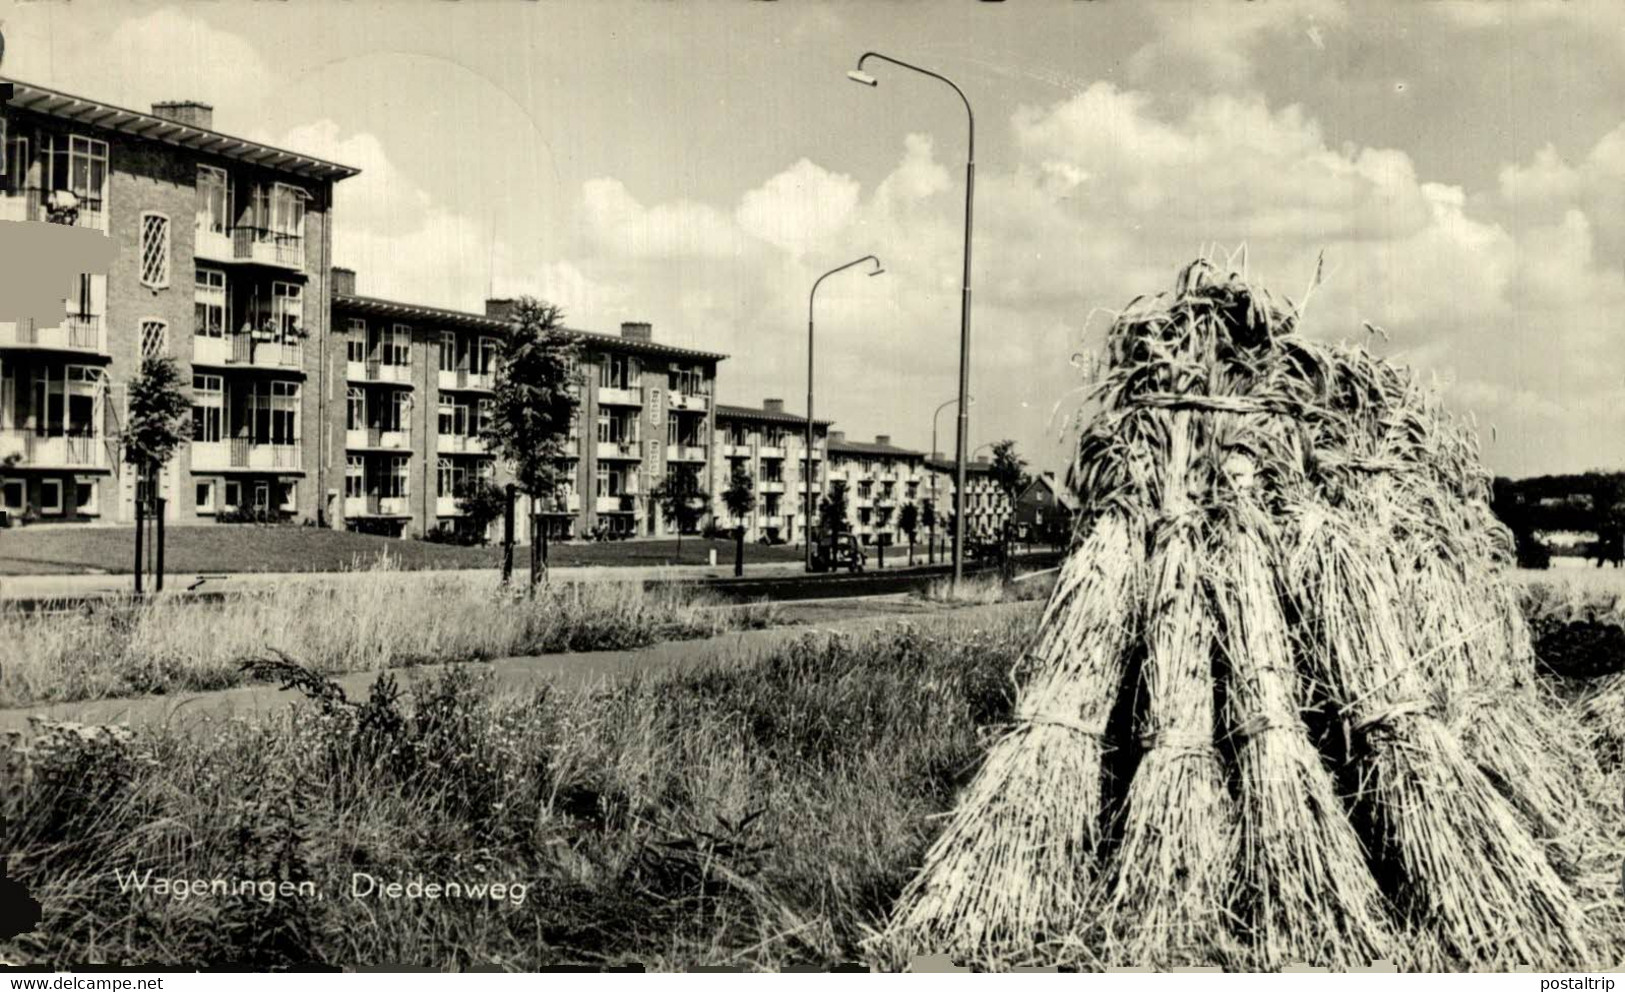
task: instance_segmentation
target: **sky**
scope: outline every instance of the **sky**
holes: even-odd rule
[[[1010,436],[1037,468],[1064,467],[1067,434],[1114,307],[1170,287],[1178,267],[1205,253],[1221,255],[1273,290],[1298,299],[1326,259],[1302,332],[1328,340],[1368,338],[1367,321],[1389,336],[1372,344],[1437,383],[1452,408],[1477,419],[1486,463],[1500,475],[1625,468],[1625,16],[1613,3],[1259,3],[973,2],[434,0],[145,4],[77,1],[0,5],[6,75],[127,107],[185,98],[213,103],[216,128],[362,168],[338,187],[334,254],[366,294],[478,311],[487,296],[535,295],[563,305],[571,327],[614,332],[622,321],[651,321],[656,340],[724,352],[719,399],[752,406],[771,396],[805,409],[808,289],[824,270],[872,253],[887,273],[866,279],[858,268],[826,280],[816,298],[816,412],[857,440],[888,433],[896,443],[929,450],[935,410],[957,394],[967,123],[963,105],[942,83],[873,62],[874,89],[844,75],[870,49],[935,70],[960,84],[977,115],[969,433],[973,447]],[[952,452],[954,409],[942,413],[937,448]]]

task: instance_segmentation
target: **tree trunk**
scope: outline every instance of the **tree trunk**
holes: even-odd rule
[[[745,529],[742,525],[741,527],[736,528],[736,558],[734,572],[735,576],[743,576],[744,570]]]
[[[164,586],[165,518],[166,512],[166,500],[160,496],[154,499],[155,506],[154,523],[155,533],[154,548],[155,556],[154,579],[154,590],[162,593]]]
[[[506,501],[504,513],[503,557],[502,562],[502,583],[505,587],[511,582],[514,562],[515,524],[515,486],[510,483],[505,487]]]
[[[530,587],[533,595],[536,586],[541,583],[543,576],[542,543],[543,538],[540,526],[540,515],[533,510],[531,514],[530,571]]]
[[[139,597],[143,592],[144,547],[143,547],[145,524],[144,502],[138,495],[135,501],[135,546],[134,569],[134,592]]]

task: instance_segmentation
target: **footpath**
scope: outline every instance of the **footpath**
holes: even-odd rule
[[[546,681],[567,689],[582,689],[611,680],[647,673],[669,674],[704,664],[753,664],[784,645],[804,637],[828,637],[835,634],[864,635],[906,621],[974,626],[1022,610],[1036,611],[1041,604],[1033,601],[959,607],[925,603],[905,597],[799,603],[782,609],[789,624],[697,640],[664,642],[633,650],[548,654],[458,664],[491,673],[500,692],[523,693]],[[255,719],[304,701],[300,694],[263,684],[216,691],[56,704],[0,710],[0,733],[27,730],[30,716],[88,724],[166,725],[190,729],[232,719]],[[379,673],[371,670],[334,677],[351,699],[363,699]],[[429,675],[449,665],[431,665],[395,670],[404,688],[410,689],[413,678]]]

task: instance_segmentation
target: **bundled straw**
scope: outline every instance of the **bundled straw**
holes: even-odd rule
[[[993,745],[977,778],[962,799],[949,826],[928,851],[922,869],[904,893],[885,942],[905,952],[952,951],[973,959],[1025,954],[1047,935],[1073,927],[1082,917],[1102,820],[1102,762],[1107,724],[1124,669],[1140,582],[1145,540],[1127,517],[1103,516],[1065,564],[1045,611],[1042,635],[1029,662],[1033,679],[1020,704],[1014,729]]]

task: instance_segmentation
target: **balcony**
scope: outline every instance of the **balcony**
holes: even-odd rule
[[[581,499],[578,493],[570,493],[565,495],[542,501],[538,512],[553,514],[578,514],[581,507]]]
[[[723,458],[749,458],[752,454],[752,448],[747,444],[738,444],[726,443],[721,446],[721,453]]]
[[[409,449],[411,445],[411,432],[407,430],[386,430],[376,427],[361,429],[346,429],[345,441],[346,447],[350,449]]]
[[[27,428],[7,428],[0,431],[0,462],[15,456],[19,459],[19,466],[31,468],[80,469],[107,469],[109,460],[106,438],[100,435],[88,434],[73,435],[41,433]]]
[[[786,457],[786,449],[782,444],[774,445],[768,445],[764,444],[758,449],[760,456],[765,459],[782,459]]]
[[[51,213],[47,206],[53,191],[29,188],[21,195],[13,195],[2,197],[6,207],[0,213],[0,218],[44,222],[53,222]],[[59,216],[72,219],[72,226],[90,228],[106,234],[108,228],[107,214],[100,199],[85,197],[78,197],[68,194],[69,198],[76,201],[76,206]]]
[[[366,517],[404,517],[410,515],[407,497],[386,497],[370,494],[363,496],[354,496],[346,497],[344,503],[344,513],[347,518]]]
[[[197,229],[194,236],[194,255],[200,260],[223,262],[231,262],[236,261],[232,235],[228,232],[218,232],[211,229]]]
[[[677,392],[670,392],[668,396],[668,404],[670,409],[674,411],[681,411],[704,412],[709,409],[710,397],[702,394],[696,394]]]
[[[67,315],[62,324],[44,329],[32,321],[20,323],[14,322],[0,323],[0,347],[37,349],[101,355],[107,355],[105,318],[100,315]]]
[[[396,384],[410,387],[412,375],[410,364],[393,364],[374,359],[362,362],[354,361],[346,361],[346,380],[359,382]]]
[[[193,363],[212,366],[260,368],[293,371],[303,371],[303,346],[298,340],[290,341],[261,337],[251,334],[230,333],[217,337],[193,337]]]
[[[246,438],[233,438],[225,441],[211,442],[192,442],[189,447],[192,471],[233,470],[280,472],[296,472],[302,470],[302,448],[298,441],[290,443],[255,443]]]
[[[636,441],[598,441],[596,445],[595,453],[597,460],[615,460],[619,459],[640,460],[640,444]]]
[[[599,405],[642,406],[642,388],[621,388],[600,386],[597,392]]]
[[[706,447],[697,445],[668,445],[666,451],[667,461],[688,462],[706,462]]]
[[[233,260],[275,266],[303,272],[305,267],[304,238],[299,235],[251,227],[237,227],[232,229]]]
[[[495,376],[494,372],[477,372],[464,369],[454,370],[442,370],[437,373],[437,388],[446,390],[463,389],[489,391],[494,390]]]
[[[782,493],[786,492],[786,483],[782,480],[765,480],[760,482],[757,488],[760,493]]]
[[[635,493],[628,492],[617,495],[597,496],[594,502],[595,511],[599,513],[629,513],[635,511]]]
[[[483,455],[489,453],[485,440],[477,435],[455,434],[438,434],[437,439],[437,452],[442,453],[453,454],[457,453]]]

